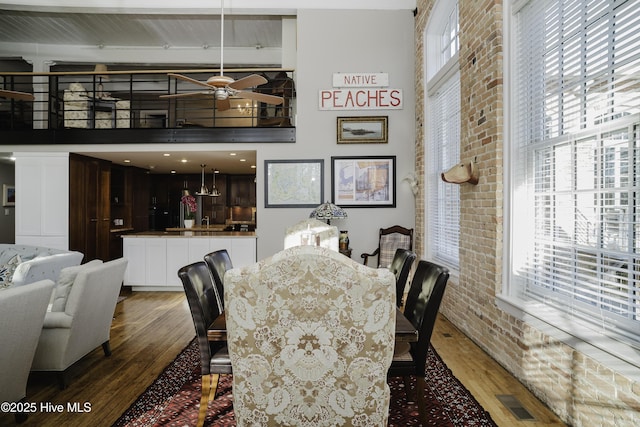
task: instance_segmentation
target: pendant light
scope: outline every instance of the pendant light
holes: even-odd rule
[[[208,196],[210,195],[208,189],[205,184],[205,170],[206,164],[201,164],[202,171],[201,186],[200,191],[195,193],[196,195],[201,196]]]
[[[185,180],[183,183],[183,185],[182,196],[186,196],[190,195],[190,192],[188,188],[188,182]]]
[[[214,197],[217,197],[221,195],[220,191],[216,188],[215,181],[215,175],[219,172],[215,169],[212,169],[213,175],[213,183],[212,190],[210,195]]]

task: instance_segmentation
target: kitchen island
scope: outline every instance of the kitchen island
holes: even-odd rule
[[[202,261],[205,254],[222,249],[227,249],[234,267],[242,267],[253,263],[257,261],[256,232],[193,231],[181,230],[183,231],[151,231],[122,235],[123,243],[123,255],[129,262],[124,281],[124,286],[131,286],[133,291],[183,291],[182,283],[178,277],[177,273],[180,268],[193,262]]]

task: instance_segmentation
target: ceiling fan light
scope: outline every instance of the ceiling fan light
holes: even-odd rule
[[[215,99],[218,100],[225,100],[229,98],[229,94],[227,90],[223,88],[217,88],[215,91]]]

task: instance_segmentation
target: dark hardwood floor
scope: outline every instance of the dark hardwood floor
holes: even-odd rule
[[[27,401],[36,403],[39,412],[30,415],[22,426],[53,427],[110,426],[153,381],[175,357],[195,336],[194,328],[184,294],[180,292],[139,292],[131,294],[117,306],[112,327],[111,337],[112,357],[106,358],[99,347],[72,367],[69,388],[59,391],[56,377],[52,374],[34,373],[30,376],[27,392]],[[432,341],[438,352],[454,373],[491,415],[499,426],[557,426],[562,424],[550,411],[518,382],[445,319],[440,316],[435,328]],[[496,394],[514,394],[535,417],[534,421],[519,421],[496,398]],[[90,411],[81,413],[67,412],[68,403],[90,404]],[[15,426],[14,416],[0,413],[0,426]],[[41,412],[41,405],[62,405],[65,409],[61,412]]]

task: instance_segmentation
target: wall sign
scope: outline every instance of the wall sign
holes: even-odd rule
[[[389,87],[389,80],[388,73],[333,73],[333,87],[336,88],[359,87]]]
[[[403,109],[403,98],[401,89],[377,88],[359,88],[357,89],[345,89],[323,90],[319,91],[319,110],[376,110]]]
[[[380,110],[403,109],[403,98],[402,89],[388,88],[389,82],[388,73],[333,73],[333,90],[319,90],[319,110]]]

